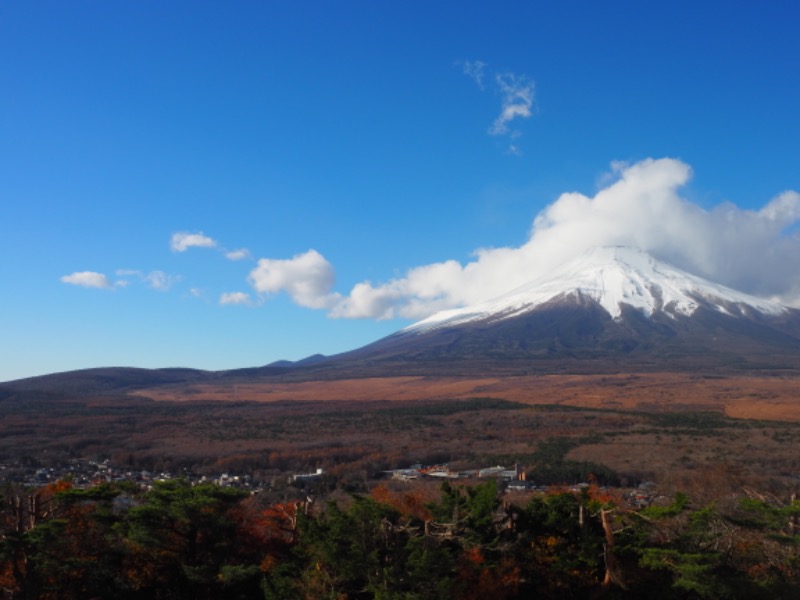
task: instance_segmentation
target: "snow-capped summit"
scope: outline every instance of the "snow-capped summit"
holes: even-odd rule
[[[785,313],[788,309],[776,303],[740,292],[695,276],[658,260],[641,250],[622,246],[593,248],[559,266],[548,274],[497,298],[464,308],[440,312],[406,328],[403,332],[422,332],[480,321],[497,321],[515,317],[552,303],[569,299],[593,300],[615,320],[621,319],[624,304],[650,317],[655,313],[662,313],[673,318],[680,316],[691,316],[700,306],[733,316],[756,313],[775,316]]]
[[[546,275],[497,298],[464,308],[441,312],[376,342],[330,359],[330,367],[369,375],[389,373],[448,375],[613,372],[627,371],[678,370],[729,372],[756,371],[774,374],[800,372],[800,311],[714,283],[657,260],[641,250],[625,247],[597,247],[567,261]]]

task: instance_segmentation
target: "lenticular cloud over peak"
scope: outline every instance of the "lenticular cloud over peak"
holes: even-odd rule
[[[691,179],[692,167],[675,158],[646,159],[633,164],[613,163],[610,181],[592,197],[576,192],[563,193],[534,219],[528,241],[520,246],[477,249],[467,264],[452,260],[411,268],[404,276],[381,284],[359,282],[346,296],[331,293],[332,269],[322,256],[315,253],[314,260],[327,267],[304,275],[303,293],[298,294],[297,282],[284,286],[304,306],[328,309],[331,317],[384,319],[399,317],[420,319],[440,310],[475,304],[506,293],[545,274],[566,261],[596,246],[628,246],[638,248],[686,271],[749,294],[768,298],[792,306],[800,306],[800,235],[789,230],[800,221],[800,195],[795,191],[782,192],[757,211],[743,210],[728,202],[707,210],[681,196],[680,189]]]

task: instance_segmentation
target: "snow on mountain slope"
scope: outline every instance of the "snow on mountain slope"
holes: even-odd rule
[[[643,251],[628,247],[599,247],[590,250],[560,266],[550,273],[502,296],[470,307],[439,312],[404,329],[400,333],[421,333],[446,327],[479,321],[506,319],[535,309],[540,306],[560,299],[585,297],[594,300],[615,319],[621,319],[623,303],[639,310],[649,317],[658,311],[673,317],[680,315],[690,316],[702,305],[723,313],[735,315],[750,311],[770,315],[778,315],[788,310],[781,305],[713,283],[659,261]]]

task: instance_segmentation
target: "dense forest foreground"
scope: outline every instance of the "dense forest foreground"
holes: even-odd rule
[[[644,507],[632,507],[622,498],[591,483],[580,491],[554,490],[546,494],[501,495],[494,479],[475,485],[442,484],[434,496],[426,487],[377,485],[367,494],[342,494],[291,502],[275,502],[241,490],[171,480],[144,491],[131,483],[105,484],[80,490],[63,481],[33,490],[7,484],[0,498],[0,583],[5,599],[102,599],[388,599],[643,598],[800,598],[800,502],[749,489],[701,502],[681,493]]]

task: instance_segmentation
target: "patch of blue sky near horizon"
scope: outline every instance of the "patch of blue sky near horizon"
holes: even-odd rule
[[[516,247],[526,242],[534,217],[566,191],[594,196],[610,163],[671,155],[692,166],[695,175],[681,196],[709,211],[728,200],[743,210],[756,210],[785,189],[799,189],[800,82],[791,75],[799,62],[793,27],[798,10],[793,2],[730,9],[729,4],[676,2],[656,9],[624,1],[609,7],[590,2],[567,6],[513,3],[501,14],[492,5],[455,3],[378,5],[354,2],[298,7],[244,3],[235,10],[212,3],[132,4],[2,3],[0,13],[0,82],[8,93],[0,95],[0,255],[0,326],[7,341],[0,357],[0,380],[56,370],[59,363],[88,367],[119,352],[121,364],[169,365],[185,351],[186,365],[213,368],[216,360],[250,365],[360,345],[402,326],[404,321],[340,321],[293,305],[281,293],[259,306],[219,306],[220,293],[249,292],[246,281],[258,258],[288,259],[314,248],[335,267],[335,291],[345,294],[365,279],[379,286],[415,267],[452,259],[466,265],[476,247]],[[522,156],[508,155],[508,137],[488,135],[504,99],[490,84],[489,73],[514,73],[536,83],[532,117],[520,120]],[[229,250],[249,249],[252,255],[235,262],[206,247],[171,253],[168,238],[177,232],[206,232]],[[59,278],[86,271],[113,277],[120,269],[141,274],[124,289],[81,288],[62,283]],[[213,351],[217,330],[261,340],[218,356]],[[483,91],[456,63],[479,60],[486,64]],[[141,278],[157,271],[178,279],[167,292],[151,289]],[[182,345],[179,339],[199,339],[197,329],[206,330],[208,343]],[[145,331],[154,337],[146,354],[133,352],[146,346]],[[117,339],[143,340],[124,349]]]

